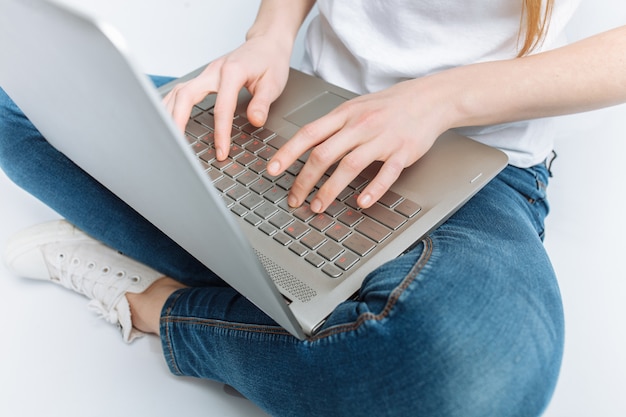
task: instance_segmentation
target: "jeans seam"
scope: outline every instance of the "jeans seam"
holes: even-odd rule
[[[362,313],[353,323],[342,324],[320,331],[318,334],[308,337],[306,341],[313,342],[328,338],[341,333],[347,333],[356,330],[366,322],[375,321],[380,321],[387,317],[397,303],[400,297],[409,286],[417,277],[429,260],[433,252],[434,245],[430,236],[423,239],[424,249],[420,257],[402,281],[391,293],[384,307],[380,313]],[[287,336],[291,334],[279,326],[258,325],[243,323],[222,321],[222,320],[177,317],[170,317],[172,308],[179,296],[173,299],[161,318],[161,322],[164,326],[166,343],[173,368],[178,372],[180,371],[173,359],[174,355],[168,324],[176,323],[181,324],[198,325],[226,330],[230,330],[281,336]]]
[[[309,341],[314,341],[326,338],[331,336],[356,330],[365,323],[371,321],[380,321],[387,317],[397,303],[400,297],[409,286],[414,281],[430,259],[434,246],[432,238],[429,236],[421,240],[424,244],[424,248],[420,257],[399,285],[393,290],[381,312],[377,314],[371,313],[365,313],[360,315],[353,323],[334,326],[319,333],[311,337]]]
[[[179,375],[183,375],[183,373],[178,366],[175,359],[174,349],[172,345],[172,338],[170,335],[170,328],[169,324],[172,322],[168,318],[171,314],[173,307],[181,296],[183,291],[179,291],[178,294],[175,294],[164,312],[161,317],[161,323],[163,326],[165,333],[164,338],[166,342],[165,344],[167,348],[170,365],[174,372]]]

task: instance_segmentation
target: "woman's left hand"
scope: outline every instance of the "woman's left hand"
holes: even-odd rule
[[[380,92],[364,95],[348,101],[321,118],[304,126],[278,151],[268,164],[268,172],[273,175],[280,174],[306,152],[311,149],[309,157],[292,186],[288,201],[290,206],[296,207],[302,204],[330,166],[339,161],[338,165],[330,177],[317,192],[310,205],[313,212],[323,212],[343,189],[367,167],[374,161],[383,161],[382,166],[376,176],[361,193],[357,201],[360,207],[367,208],[379,199],[397,179],[403,170],[415,162],[429,150],[438,136],[446,129],[446,105],[437,105],[444,100],[432,100],[438,96],[426,88],[429,84],[424,78],[400,83]]]

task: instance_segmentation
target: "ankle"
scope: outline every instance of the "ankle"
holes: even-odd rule
[[[187,287],[183,284],[169,277],[164,277],[157,280],[149,287],[141,293],[127,293],[126,295],[130,308],[133,327],[142,332],[160,335],[160,322],[161,312],[166,301],[176,290]]]

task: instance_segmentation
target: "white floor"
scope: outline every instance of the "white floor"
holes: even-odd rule
[[[626,105],[564,119],[564,133],[559,139],[550,196],[553,210],[548,222],[547,246],[559,276],[566,310],[567,330],[566,350],[561,378],[546,417],[626,416],[626,325],[626,286],[621,239],[626,232],[626,223],[623,216],[625,167],[621,160],[626,151]],[[158,339],[144,338],[130,346],[123,344],[115,329],[86,311],[84,299],[57,287],[14,277],[0,263],[0,292],[9,300],[0,304],[2,323],[2,342],[0,348],[0,416],[157,416],[172,415],[195,416],[264,416],[258,408],[220,384],[171,376],[163,362]],[[122,0],[63,0],[113,22],[127,38],[139,64],[146,72],[181,75],[237,45],[254,16],[254,10],[244,11],[251,1],[161,0],[127,2]],[[13,233],[32,224],[59,216],[13,185],[4,175],[0,175],[0,245]],[[571,34],[575,38],[626,22],[626,7],[622,0],[587,0],[571,27]],[[227,29],[223,22],[232,22],[235,15],[243,20]],[[203,42],[190,40],[194,34],[201,34]]]

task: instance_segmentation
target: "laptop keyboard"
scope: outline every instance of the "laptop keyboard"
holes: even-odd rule
[[[276,244],[288,247],[293,254],[309,264],[320,269],[330,278],[339,278],[371,253],[394,233],[403,229],[409,220],[418,214],[421,208],[417,203],[390,191],[370,208],[360,209],[355,200],[369,181],[360,175],[343,191],[324,213],[315,213],[310,210],[309,203],[317,190],[331,174],[333,166],[318,183],[304,205],[298,208],[291,208],[287,203],[288,191],[306,161],[307,152],[281,175],[275,177],[268,174],[265,169],[268,161],[287,140],[268,129],[251,125],[244,115],[235,115],[231,132],[232,144],[228,158],[222,162],[217,160],[213,143],[214,133],[214,121],[212,109],[200,103],[194,109],[186,129],[186,137],[192,149],[231,212],[259,230]]]

